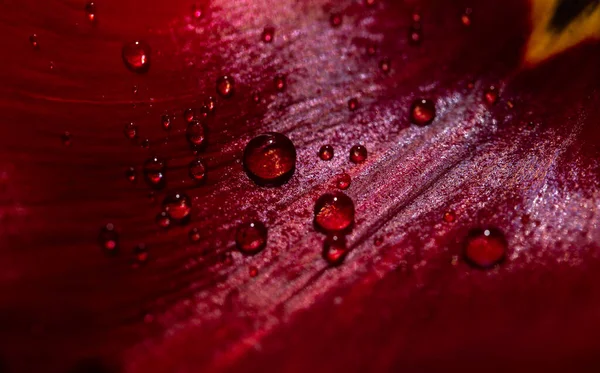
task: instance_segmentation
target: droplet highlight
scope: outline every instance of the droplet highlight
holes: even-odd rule
[[[96,20],[96,6],[94,2],[90,1],[91,2],[86,3],[84,10],[85,10],[86,18],[91,22],[97,21]]]
[[[351,111],[355,111],[358,107],[358,99],[356,98],[352,98],[348,100],[348,109]]]
[[[281,92],[285,91],[287,84],[286,80],[286,76],[281,74],[279,74],[275,76],[274,81],[274,85],[276,90],[280,92]]]

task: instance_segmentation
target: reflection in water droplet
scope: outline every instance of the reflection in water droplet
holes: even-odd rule
[[[342,15],[339,13],[332,13],[329,20],[332,27],[336,28],[342,25]]]
[[[281,185],[288,181],[295,171],[296,157],[296,148],[289,138],[279,133],[266,133],[253,138],[247,145],[244,151],[243,161],[245,169],[249,177],[259,185]]]
[[[99,238],[99,242],[104,252],[109,255],[114,255],[118,252],[119,248],[119,236],[113,224],[108,222],[100,231]]]
[[[84,10],[85,10],[86,16],[90,22],[92,22],[96,21],[96,7],[94,2],[90,1],[91,2],[86,3]]]
[[[188,234],[190,242],[197,242],[199,241],[201,237],[200,232],[198,228],[195,227],[191,229],[190,230]]]
[[[348,107],[350,111],[355,111],[358,107],[358,99],[356,98],[352,98],[348,100]]]
[[[287,82],[286,84],[286,79],[285,75],[279,74],[275,76],[274,81],[275,89],[280,92],[283,92],[286,88]]]
[[[500,263],[505,259],[507,248],[507,243],[503,233],[496,229],[492,228],[476,229],[469,232],[464,244],[464,258],[466,262],[475,267],[484,269],[492,267]]]
[[[158,189],[164,187],[166,182],[165,176],[166,166],[164,160],[154,157],[147,160],[144,164],[143,171],[144,177],[149,186],[153,187]]]
[[[189,174],[191,178],[195,181],[199,182],[204,181],[206,174],[206,169],[202,160],[198,158],[191,161],[189,165]]]
[[[272,27],[265,27],[263,31],[261,36],[261,40],[266,43],[270,43],[273,41],[275,29]]]
[[[192,208],[192,204],[190,199],[185,193],[179,192],[171,192],[164,198],[162,206],[164,210],[168,215],[172,221],[179,223],[186,223],[189,219]]]
[[[234,95],[234,90],[235,82],[233,78],[233,77],[226,75],[218,78],[217,81],[216,88],[217,92],[221,97],[225,98],[229,98]]]
[[[320,149],[318,154],[320,159],[324,161],[326,161],[331,160],[334,156],[334,150],[332,146],[330,145],[323,145]]]
[[[135,182],[137,177],[136,175],[137,173],[135,167],[130,167],[126,170],[125,174],[126,178],[131,182]]]
[[[129,123],[125,125],[124,129],[124,133],[127,138],[132,140],[136,138],[137,136],[137,126],[133,123]]]
[[[352,227],[354,220],[355,211],[352,199],[342,192],[334,192],[324,194],[316,201],[314,211],[314,220],[316,227],[326,232],[335,232],[344,231]]]
[[[323,257],[329,264],[334,266],[342,263],[346,256],[348,252],[345,237],[341,235],[337,235],[329,235],[325,240],[323,246]]]
[[[238,226],[236,234],[236,243],[238,250],[245,254],[255,254],[264,249],[267,242],[267,228],[261,221],[253,221],[252,222],[244,223]]]
[[[455,221],[456,219],[456,215],[454,211],[450,210],[450,211],[445,212],[443,216],[443,220],[448,223],[451,223]]]
[[[351,179],[350,175],[346,173],[341,173],[343,174],[338,175],[336,179],[336,186],[338,189],[345,190],[349,187],[351,183]]]
[[[361,163],[365,161],[367,157],[367,150],[364,146],[360,145],[354,145],[350,150],[350,161],[357,164]]]
[[[484,96],[485,100],[487,104],[492,105],[496,103],[498,99],[498,92],[496,87],[495,86],[491,86],[485,91]]]
[[[167,212],[166,211],[162,211],[157,215],[156,220],[158,226],[164,229],[168,228],[170,226],[171,220]]]
[[[148,71],[150,67],[150,60],[151,50],[149,45],[142,41],[134,41],[123,46],[122,53],[122,57],[126,67],[130,70],[137,73],[144,73]]]
[[[412,123],[423,126],[429,124],[434,120],[436,113],[435,104],[432,100],[419,98],[412,103],[410,110],[410,119]]]

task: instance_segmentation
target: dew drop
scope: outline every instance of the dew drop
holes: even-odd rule
[[[195,120],[195,110],[192,108],[186,108],[183,113],[183,117],[186,122],[186,123],[190,123]]]
[[[206,174],[206,169],[204,164],[201,159],[195,159],[190,162],[189,167],[189,174],[191,178],[195,181],[199,182],[204,181]]]
[[[188,141],[192,147],[192,148],[197,149],[201,147],[204,143],[206,138],[205,135],[205,128],[203,124],[199,121],[195,120],[187,126],[186,135]]]
[[[136,125],[133,123],[129,123],[125,125],[124,130],[125,137],[131,140],[135,139],[137,136],[137,125]]]
[[[340,27],[342,23],[342,15],[339,13],[331,13],[329,21],[331,26],[335,28]]]
[[[493,267],[501,262],[505,259],[507,247],[507,243],[503,233],[496,229],[492,228],[475,229],[468,233],[464,246],[464,257],[466,262],[475,267],[484,269]]]
[[[467,27],[471,25],[471,19],[472,9],[470,8],[466,8],[461,17],[461,21],[463,25]]]
[[[235,239],[238,250],[245,254],[255,254],[266,248],[267,238],[267,228],[261,221],[253,221],[252,222],[244,223],[238,226]]]
[[[327,262],[329,264],[333,266],[341,264],[345,258],[348,252],[344,235],[338,235],[334,234],[328,236],[325,240],[323,246],[323,257]]]
[[[165,176],[166,166],[165,162],[161,159],[157,157],[152,157],[144,163],[143,171],[144,177],[149,186],[159,189],[164,187],[166,182]]]
[[[326,232],[335,232],[344,231],[350,228],[354,221],[355,210],[353,200],[342,192],[334,192],[324,194],[316,201],[314,211],[315,216],[314,221],[317,228]]]
[[[196,20],[200,19],[202,17],[203,13],[202,8],[198,5],[193,5],[192,8],[192,18]]]
[[[86,16],[89,21],[92,22],[96,21],[96,6],[94,2],[90,1],[91,2],[86,3],[84,10],[85,10]]]
[[[356,164],[357,164],[361,163],[365,161],[367,157],[367,150],[364,146],[360,145],[354,145],[350,150],[350,161]]]
[[[506,104],[508,109],[513,109],[514,107],[514,103],[511,101],[507,101],[507,103]]]
[[[375,247],[376,246],[381,246],[383,244],[384,240],[383,236],[377,236],[374,240]]]
[[[137,85],[133,85],[132,90],[132,91],[134,95],[138,93],[138,87]]]
[[[496,103],[498,99],[498,92],[496,87],[495,86],[490,86],[485,92],[484,94],[484,98],[487,104],[492,105]]]
[[[331,160],[334,156],[334,150],[332,146],[330,145],[323,145],[320,149],[318,154],[320,159],[324,161],[326,161]]]
[[[252,139],[246,146],[243,157],[244,167],[249,177],[259,185],[281,185],[288,181],[295,171],[296,157],[296,149],[291,140],[284,135],[272,132],[270,133],[262,134]]]
[[[287,84],[285,75],[279,74],[275,76],[274,81],[274,85],[276,90],[280,92],[283,92],[286,88]]]
[[[408,37],[409,44],[414,45],[418,45],[421,43],[422,39],[422,28],[420,22],[415,22],[410,26],[409,30]]]
[[[260,103],[261,99],[261,95],[259,91],[254,91],[251,93],[252,101],[257,104]]]
[[[207,114],[205,116],[214,112],[216,107],[216,100],[214,97],[210,96],[206,98],[202,107],[202,112]]]
[[[358,99],[356,98],[352,98],[348,100],[348,107],[350,111],[355,111],[358,107]]]
[[[130,70],[137,73],[145,73],[149,70],[150,66],[150,61],[151,49],[149,45],[142,41],[134,41],[123,46],[122,53],[122,57],[126,67]]]
[[[272,27],[265,27],[263,31],[261,36],[261,40],[265,43],[270,43],[273,41],[275,29]]]
[[[366,51],[367,55],[372,56],[374,56],[376,54],[377,50],[376,46],[371,44],[367,46]]]
[[[118,252],[119,248],[119,236],[113,224],[109,223],[101,228],[99,236],[99,242],[104,252],[109,255],[114,255]]]
[[[350,175],[346,173],[342,173],[336,177],[336,187],[339,189],[344,190],[348,189],[351,183],[351,179]]]
[[[69,131],[65,131],[61,136],[61,140],[64,146],[70,146],[71,144],[71,134]]]
[[[379,65],[380,69],[385,73],[388,73],[391,69],[391,60],[388,58],[384,58],[380,61]]]
[[[422,126],[426,125],[430,123],[434,120],[436,113],[435,104],[432,100],[419,98],[420,99],[415,100],[411,106],[410,113],[410,119],[412,123]]]
[[[226,98],[230,98],[234,93],[234,87],[235,83],[233,77],[227,75],[223,75],[225,76],[222,76],[217,79],[216,88],[217,92],[221,97]]]
[[[188,235],[190,242],[194,243],[199,241],[201,237],[200,232],[198,228],[195,227],[191,229],[190,230],[188,234]]]
[[[443,220],[448,223],[451,223],[455,221],[456,219],[456,215],[454,211],[450,210],[446,212],[445,212],[443,216]]]
[[[190,198],[185,194],[181,192],[171,192],[164,198],[162,206],[172,221],[180,223],[184,223],[189,220],[192,208],[192,204]]]
[[[39,49],[39,45],[38,38],[37,34],[31,34],[29,38],[30,43],[35,50]]]
[[[150,146],[150,141],[147,137],[146,139],[142,140],[140,145],[141,145],[142,148],[148,149]]]
[[[133,267],[138,267],[144,264],[148,261],[149,257],[149,254],[145,244],[139,244],[134,248],[133,252],[134,260]]]
[[[417,12],[413,12],[411,17],[413,22],[420,22],[421,20],[421,14]]]
[[[164,130],[170,130],[171,126],[171,119],[170,115],[166,114],[165,114],[161,116],[161,123]]]
[[[373,7],[377,2],[377,0],[365,0],[364,2],[367,7]]]
[[[170,217],[166,211],[162,211],[156,216],[156,221],[159,227],[165,229],[169,228],[171,221]]]
[[[135,167],[131,166],[133,167],[129,167],[125,172],[125,175],[128,181],[132,182],[132,183],[136,181],[137,176],[136,175],[137,173]]]
[[[257,276],[259,272],[257,267],[253,266],[250,266],[249,269],[249,275],[252,279],[253,278]]]

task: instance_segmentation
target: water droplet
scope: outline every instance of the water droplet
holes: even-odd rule
[[[316,201],[314,211],[315,216],[314,220],[316,227],[326,232],[336,232],[346,230],[350,228],[354,221],[355,210],[353,200],[342,192],[334,192],[324,194]]]
[[[113,224],[108,222],[100,231],[99,238],[99,242],[102,248],[105,253],[110,255],[114,255],[118,252],[119,248],[119,236]]]
[[[150,60],[151,50],[149,45],[142,41],[134,41],[123,46],[122,53],[122,57],[126,67],[130,70],[137,73],[144,73],[148,71],[150,67]]]
[[[380,61],[379,66],[380,68],[384,73],[388,73],[391,69],[391,60],[388,58],[384,58]]]
[[[194,149],[198,149],[204,145],[205,139],[205,127],[200,121],[196,121],[196,120],[188,125],[186,132],[186,136],[190,144]]]
[[[257,267],[253,266],[250,266],[249,269],[249,276],[253,278],[257,276],[259,272]]]
[[[507,247],[507,243],[503,233],[496,229],[491,228],[485,229],[475,229],[468,233],[464,246],[464,257],[467,262],[473,266],[483,269],[492,267],[501,262],[505,259]]]
[[[147,137],[146,139],[142,140],[140,144],[141,147],[147,149],[150,147],[150,141]]]
[[[151,187],[156,188],[163,188],[166,182],[165,176],[166,166],[165,162],[163,160],[156,157],[154,157],[147,160],[144,164],[143,171],[145,180]]]
[[[158,226],[164,229],[168,228],[170,226],[171,220],[167,212],[166,211],[162,211],[157,215],[156,220]]]
[[[450,210],[446,212],[445,212],[443,216],[443,220],[448,223],[451,223],[455,221],[456,219],[456,215],[454,211]]]
[[[32,34],[29,38],[30,43],[35,50],[39,49],[38,37],[37,34]]]
[[[217,92],[221,97],[226,98],[230,98],[234,93],[234,87],[235,83],[233,77],[226,75],[218,78],[217,81],[216,88]]]
[[[192,204],[190,198],[185,194],[181,192],[171,192],[164,198],[163,202],[163,206],[164,210],[168,215],[174,222],[183,223],[188,222],[192,208]]]
[[[323,246],[323,257],[331,266],[340,265],[343,261],[348,252],[345,237],[341,235],[337,235],[329,235],[325,240]]]
[[[85,10],[86,16],[90,22],[92,22],[96,21],[96,8],[95,3],[90,1],[91,2],[86,3],[84,10]]]
[[[252,101],[257,104],[260,103],[261,99],[261,95],[259,91],[254,91],[251,93]]]
[[[352,98],[348,100],[348,107],[350,111],[355,111],[358,107],[358,99],[356,98]]]
[[[361,163],[365,161],[367,157],[367,150],[364,146],[360,145],[354,145],[350,150],[350,161],[357,164]]]
[[[514,103],[511,101],[507,101],[507,103],[506,104],[508,109],[513,109],[514,107]]]
[[[255,254],[264,249],[267,242],[267,228],[261,221],[253,221],[252,222],[244,223],[238,226],[236,234],[236,243],[238,250],[245,254]]]
[[[296,148],[289,138],[284,135],[272,132],[260,135],[252,139],[247,145],[244,151],[243,160],[244,166],[247,173],[250,178],[260,185],[281,185],[288,181],[295,171],[296,157]]]
[[[484,94],[484,98],[487,104],[492,105],[496,103],[498,99],[498,92],[496,87],[495,86],[490,86],[485,92]]]
[[[139,244],[133,249],[134,261],[133,266],[138,267],[144,264],[148,261],[149,257],[149,254],[145,244]]]
[[[332,27],[336,28],[342,25],[342,15],[339,13],[332,13],[329,20]]]
[[[192,18],[196,20],[197,20],[201,18],[203,14],[202,8],[198,5],[197,6],[196,4],[192,6]]]
[[[131,182],[135,182],[137,177],[136,175],[137,173],[135,167],[130,167],[126,170],[125,174],[126,178]]]
[[[374,240],[374,244],[377,246],[381,246],[383,244],[384,240],[383,236],[377,236]]]
[[[138,93],[138,87],[137,85],[133,85],[132,90],[132,91],[134,95]]]
[[[195,110],[192,108],[188,108],[184,110],[183,115],[184,120],[188,123],[190,123],[195,120]]]
[[[334,150],[332,146],[330,145],[323,145],[320,149],[318,154],[320,159],[324,161],[326,161],[331,160],[334,156]]]
[[[51,61],[50,60],[49,65],[50,70],[53,70],[55,67],[54,63],[55,62]]]
[[[69,131],[66,131],[61,135],[61,139],[64,146],[70,146],[71,144],[71,135]]]
[[[190,230],[188,234],[190,242],[197,242],[199,241],[201,237],[200,232],[198,228],[195,227],[191,229]]]
[[[423,126],[429,124],[434,120],[436,113],[435,104],[432,100],[419,98],[412,103],[410,110],[410,119],[412,123]]]
[[[466,8],[461,17],[461,21],[463,25],[468,27],[469,26],[471,25],[471,19],[472,9],[470,8]]]
[[[377,2],[377,0],[365,0],[364,2],[367,7],[371,7],[375,5]]]
[[[411,25],[409,29],[408,38],[409,44],[414,45],[418,45],[421,43],[422,39],[422,28],[420,22],[416,22]]]
[[[195,159],[190,162],[189,167],[189,174],[191,178],[195,181],[200,182],[204,180],[206,175],[206,169],[204,164],[201,159]]]
[[[411,17],[413,22],[419,22],[421,21],[421,17],[420,13],[416,12],[413,12]]]
[[[367,55],[372,56],[374,56],[376,54],[377,50],[376,46],[371,44],[367,46],[366,51]]]
[[[261,36],[261,40],[266,43],[270,43],[273,41],[275,29],[272,27],[265,27],[263,31]]]
[[[161,123],[164,130],[170,130],[171,126],[171,119],[170,115],[166,114],[165,114],[161,116]]]
[[[279,74],[275,76],[274,81],[275,89],[280,92],[283,92],[286,88],[287,83],[286,80],[286,76],[281,74]]]
[[[341,173],[343,174],[338,175],[336,179],[336,186],[338,189],[345,190],[349,187],[351,183],[351,179],[350,175],[346,173]]]
[[[205,117],[206,116],[214,112],[216,107],[216,100],[214,97],[210,96],[206,99],[205,100],[201,110]]]
[[[124,129],[124,133],[127,138],[132,140],[136,138],[137,136],[137,126],[133,123],[129,123],[125,125]]]

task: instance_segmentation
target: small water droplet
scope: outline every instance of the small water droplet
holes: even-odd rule
[[[261,99],[261,93],[258,91],[254,91],[251,93],[252,101],[257,104],[260,103]]]
[[[469,26],[471,25],[471,19],[472,9],[470,8],[466,8],[461,17],[461,21],[463,25],[468,27]]]
[[[148,71],[150,67],[150,61],[151,49],[149,45],[142,41],[134,41],[123,46],[122,53],[122,57],[126,67],[130,70],[137,73],[144,73]]]
[[[420,98],[413,102],[410,109],[410,119],[412,123],[422,126],[429,124],[434,120],[436,113],[435,104],[432,100]]]
[[[119,248],[119,236],[113,224],[109,223],[101,228],[99,236],[99,242],[102,248],[105,253],[110,255],[114,255],[118,252]]]
[[[333,266],[341,264],[345,258],[348,252],[345,237],[341,235],[329,235],[325,240],[323,246],[323,257],[329,264]]]
[[[514,103],[511,101],[507,101],[507,103],[506,104],[508,109],[513,109],[514,107]]]
[[[344,190],[348,189],[351,183],[351,179],[350,175],[344,172],[336,177],[336,187],[339,189]]]
[[[71,134],[69,131],[65,131],[61,136],[61,140],[64,146],[70,146],[71,144]]]
[[[456,215],[454,211],[450,210],[448,211],[446,211],[443,216],[443,220],[448,223],[451,223],[455,221],[456,219]]]
[[[334,150],[332,146],[330,145],[323,145],[320,149],[318,154],[320,159],[324,161],[326,161],[331,160],[334,156]]]
[[[86,16],[90,22],[92,22],[96,21],[96,6],[94,2],[90,1],[91,2],[86,3],[84,10],[85,10]]]
[[[35,50],[39,49],[39,45],[38,38],[37,34],[31,34],[29,38],[30,43]]]
[[[192,147],[192,148],[197,149],[201,148],[204,143],[206,138],[205,135],[205,126],[199,121],[196,120],[189,124],[186,131],[186,135],[187,139]]]
[[[159,227],[165,229],[169,228],[171,221],[170,217],[166,211],[162,211],[156,216],[156,221]]]
[[[339,13],[332,13],[329,20],[332,27],[336,28],[342,25],[342,15]]]
[[[236,243],[238,250],[245,254],[255,254],[262,250],[266,247],[267,239],[267,228],[261,221],[253,221],[252,222],[244,223],[238,226],[236,234]]]
[[[235,82],[232,76],[225,75],[220,77],[217,80],[216,88],[217,92],[221,97],[225,98],[229,98],[234,95],[234,90]]]
[[[344,231],[350,228],[354,221],[355,210],[353,200],[342,192],[334,192],[324,194],[316,201],[314,211],[315,216],[314,220],[316,227],[326,232],[335,232]]]
[[[484,269],[492,267],[500,263],[505,259],[507,248],[507,243],[503,233],[496,229],[492,228],[475,229],[468,233],[464,246],[464,257],[466,262],[475,267]]]
[[[134,260],[133,267],[136,268],[144,264],[148,261],[149,257],[149,254],[145,244],[141,243],[143,244],[139,244],[134,248],[133,252]]]
[[[496,87],[495,86],[490,86],[485,92],[484,94],[484,98],[487,104],[492,105],[496,103],[498,99],[498,92]]]
[[[274,79],[274,85],[276,90],[280,92],[283,92],[286,88],[287,84],[286,80],[286,76],[281,74],[277,74]]]
[[[55,65],[53,61],[51,61],[50,60],[49,65],[50,70],[53,70],[55,67]]]
[[[198,228],[195,227],[191,229],[190,230],[188,234],[188,235],[190,242],[194,243],[199,241],[201,237],[200,232]]]
[[[137,136],[137,126],[133,123],[129,123],[125,125],[124,130],[125,137],[131,140],[135,139]]]
[[[203,10],[202,9],[199,5],[195,4],[192,7],[192,19],[193,19],[197,20],[201,18],[203,14]]]
[[[252,279],[253,278],[257,276],[259,272],[257,267],[253,266],[250,266],[249,269],[249,275]]]
[[[189,220],[192,208],[192,204],[190,199],[185,193],[179,192],[171,192],[164,198],[162,206],[172,221],[179,223],[185,223]]]
[[[132,166],[127,169],[125,173],[126,178],[131,182],[135,182],[137,177],[137,175],[136,168]]]
[[[358,99],[356,98],[352,98],[348,100],[348,107],[350,111],[355,111],[358,107]]]
[[[367,46],[366,51],[367,55],[372,56],[373,56],[377,53],[377,49],[375,45],[372,44]]]
[[[422,27],[420,22],[413,22],[413,23],[409,28],[408,38],[409,44],[414,45],[418,45],[421,43],[422,39]]]
[[[361,163],[365,161],[367,157],[367,150],[364,146],[360,145],[354,145],[350,150],[350,161],[356,164],[357,164]]]
[[[215,97],[211,96],[205,99],[205,100],[201,110],[205,117],[206,116],[214,112],[216,107],[216,101]]]
[[[243,157],[244,167],[249,177],[259,185],[281,185],[288,181],[295,171],[296,157],[296,149],[291,140],[284,135],[272,132],[270,133],[262,134],[252,139],[246,146]]]
[[[376,236],[374,240],[374,244],[377,246],[381,246],[383,244],[384,240],[383,236]]]
[[[170,115],[166,114],[165,114],[161,116],[161,123],[164,130],[170,130],[171,126],[171,119]]]
[[[144,177],[149,186],[159,189],[164,187],[166,182],[165,173],[166,169],[166,165],[164,161],[157,157],[152,157],[145,162],[143,169]]]
[[[265,27],[263,31],[261,36],[261,40],[265,43],[270,43],[273,41],[275,29],[272,27]]]
[[[368,7],[373,7],[377,2],[377,0],[364,0],[365,5]]]
[[[415,22],[420,22],[421,20],[421,14],[418,12],[413,12],[411,16],[412,21]]]
[[[189,165],[189,174],[191,178],[195,181],[199,182],[204,181],[206,174],[206,169],[204,164],[201,159],[198,158],[191,161]]]
[[[141,147],[147,149],[150,147],[150,141],[147,137],[146,139],[142,140],[140,144]]]
[[[137,85],[133,85],[132,90],[132,91],[134,95],[138,93],[138,87]]]
[[[183,117],[186,122],[186,123],[190,123],[195,120],[195,110],[192,108],[186,108],[183,113]]]
[[[384,58],[380,61],[379,65],[380,69],[385,73],[388,73],[391,69],[391,60],[388,58]]]

